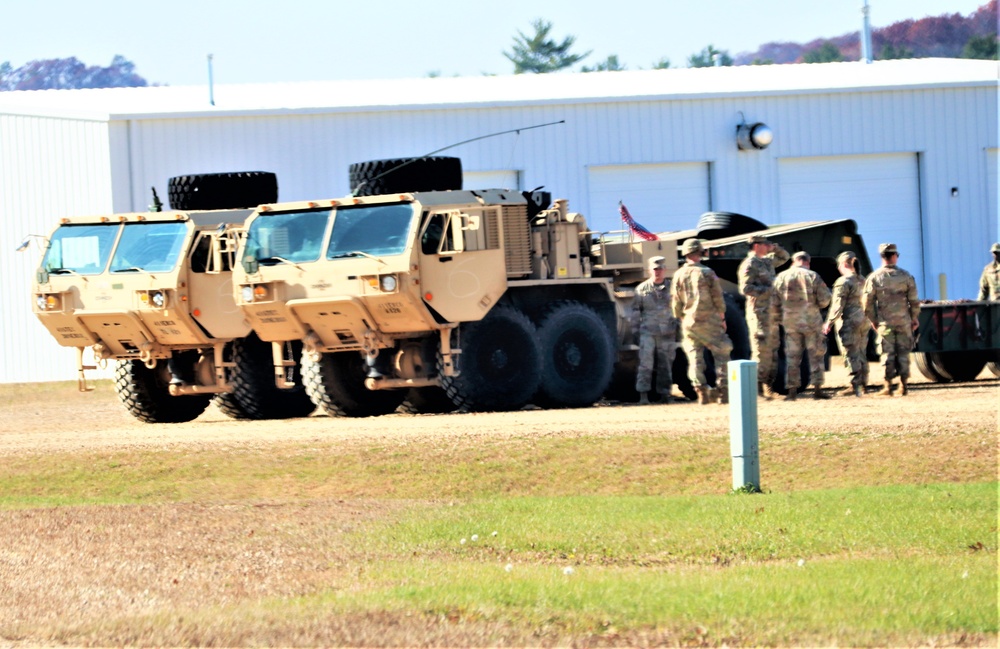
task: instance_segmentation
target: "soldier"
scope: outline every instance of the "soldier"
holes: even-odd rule
[[[788,261],[789,255],[782,247],[771,242],[764,235],[752,235],[748,241],[750,250],[738,269],[739,292],[746,297],[746,319],[750,334],[751,358],[758,363],[759,393],[769,401],[773,396],[771,385],[776,370],[778,345],[778,325],[773,314],[775,304],[773,287],[776,268]]]
[[[795,401],[801,383],[800,368],[803,351],[807,354],[815,399],[828,399],[829,395],[823,393],[825,341],[821,334],[823,323],[821,310],[830,304],[831,292],[816,272],[810,270],[810,256],[804,250],[793,254],[793,266],[778,275],[775,281],[775,292],[778,304],[778,317],[785,330],[786,381],[787,393],[786,400]]]
[[[884,370],[884,389],[878,394],[890,396],[894,388],[893,380],[898,374],[901,384],[901,396],[908,394],[908,380],[910,373],[909,356],[914,344],[914,332],[917,328],[920,309],[914,277],[906,271],[897,267],[898,253],[896,245],[892,243],[883,243],[878,247],[883,264],[867,278],[863,289],[862,302],[866,316],[878,332],[882,363]]]
[[[868,364],[866,352],[869,331],[871,326],[864,313],[861,302],[864,280],[857,271],[857,259],[854,253],[848,251],[840,254],[837,258],[838,269],[841,274],[833,286],[831,307],[821,333],[828,335],[835,327],[838,345],[851,377],[851,385],[842,392],[843,396],[862,396],[868,381]]]
[[[664,403],[671,403],[672,375],[671,370],[677,347],[678,321],[672,314],[670,284],[665,281],[666,265],[664,256],[650,258],[648,265],[650,277],[636,287],[632,313],[632,331],[636,332],[639,346],[639,363],[636,380],[636,389],[640,395],[640,405],[649,404],[648,394],[651,388],[652,373],[655,365],[657,373],[656,391],[661,395]]]
[[[728,403],[727,366],[733,346],[726,332],[725,315],[725,305],[719,280],[714,271],[700,264],[704,249],[701,240],[689,238],[682,246],[681,251],[687,261],[675,274],[672,281],[672,308],[674,316],[682,322],[683,346],[689,362],[689,375],[692,383],[700,394],[700,404],[707,404],[717,399],[719,403]],[[712,353],[717,376],[716,391],[710,390],[706,382],[704,352],[706,348]]]
[[[990,250],[995,260],[985,266],[980,279],[980,285],[977,300],[983,300],[1000,301],[1000,243],[994,243]]]

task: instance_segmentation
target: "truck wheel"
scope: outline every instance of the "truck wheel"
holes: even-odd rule
[[[168,200],[172,210],[205,210],[253,208],[261,204],[278,202],[277,178],[273,172],[247,171],[240,172],[200,174],[173,177],[168,180]]]
[[[996,377],[1000,378],[1000,362],[987,362],[986,366]]]
[[[980,356],[981,352],[963,351],[956,352],[936,352],[928,354],[932,366],[941,375],[947,379],[959,382],[972,381],[978,376],[987,362]]]
[[[448,396],[444,389],[438,386],[426,386],[407,390],[405,398],[399,409],[402,413],[411,414],[440,414],[453,412],[458,408]]]
[[[290,378],[297,386],[289,389],[280,389],[276,387],[271,344],[260,340],[253,331],[248,337],[234,341],[231,346],[231,360],[235,366],[231,376],[233,392],[216,396],[216,405],[225,414],[233,419],[244,420],[284,419],[309,416],[316,408],[304,386],[301,369],[301,341],[285,342],[286,354],[297,361]]]
[[[931,381],[940,383],[949,382],[950,379],[944,377],[933,365],[927,353],[919,352],[915,352],[913,355],[914,362],[917,368],[924,377]]]
[[[368,417],[389,414],[396,410],[402,403],[406,394],[403,390],[370,390],[363,384],[368,372],[367,367],[362,354],[353,352],[322,353],[317,361],[308,354],[303,355],[303,377],[307,391],[313,402],[331,416]]]
[[[701,215],[697,224],[697,235],[699,239],[708,240],[714,240],[767,229],[767,225],[753,218],[740,214],[728,212],[708,212]]]
[[[611,381],[615,354],[611,337],[600,316],[592,309],[578,302],[557,302],[549,307],[541,319],[538,329],[538,337],[542,360],[541,367],[541,381],[535,404],[544,407],[584,407],[592,405],[601,398]]]
[[[460,158],[439,156],[435,157],[390,159],[369,161],[351,164],[349,168],[349,179],[351,191],[358,196],[365,196],[426,191],[451,190],[462,190],[462,167]]]
[[[448,395],[460,409],[468,411],[507,411],[519,409],[528,403],[539,387],[541,371],[541,358],[535,326],[522,312],[512,307],[502,305],[494,308],[482,321],[460,324],[456,345],[460,340],[462,353],[456,356],[458,376],[446,376],[441,372],[442,384]]]
[[[115,368],[115,392],[130,414],[145,423],[180,423],[192,421],[206,410],[211,400],[211,395],[190,395],[174,397],[169,394],[169,373],[165,360],[160,360],[152,370],[141,361],[137,360],[116,361]]]

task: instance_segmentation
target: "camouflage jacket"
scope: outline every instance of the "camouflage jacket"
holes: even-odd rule
[[[977,300],[983,300],[1000,301],[1000,262],[995,261],[986,265],[980,279],[980,285]]]
[[[760,315],[766,313],[772,302],[775,269],[788,261],[790,255],[779,245],[774,251],[763,257],[757,257],[751,249],[746,259],[741,262],[738,271],[739,292],[747,298],[746,307],[748,312],[752,311]]]
[[[862,302],[866,317],[874,323],[910,330],[914,321],[918,318],[920,307],[914,278],[906,271],[894,265],[885,265],[874,271],[866,280],[863,291]]]
[[[719,280],[714,271],[700,264],[684,264],[674,275],[672,281],[672,312],[686,330],[722,330],[725,316],[725,304]]]
[[[779,304],[778,319],[787,328],[814,327],[818,330],[823,322],[821,310],[831,303],[831,291],[816,272],[801,266],[794,266],[777,275],[774,289]]]
[[[672,312],[670,284],[665,281],[658,285],[650,278],[638,285],[635,291],[635,298],[632,305],[631,323],[633,332],[664,336],[671,340],[676,340],[678,323]]]
[[[837,279],[832,290],[832,299],[827,321],[832,324],[839,320],[846,326],[859,326],[866,321],[862,301],[862,295],[864,284],[864,278],[853,273]]]

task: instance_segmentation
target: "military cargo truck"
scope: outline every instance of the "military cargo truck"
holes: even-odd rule
[[[650,242],[592,232],[581,215],[570,212],[565,200],[552,202],[547,192],[447,189],[436,191],[408,191],[261,206],[247,221],[234,272],[236,299],[259,338],[280,345],[296,340],[304,343],[303,374],[312,399],[331,415],[368,416],[392,412],[402,404],[412,412],[517,409],[530,402],[546,407],[590,406],[616,385],[626,392],[633,381],[636,351],[628,317],[634,286],[642,281],[647,258],[658,255],[668,257],[671,274],[680,264],[678,244],[702,231],[723,237],[709,243],[707,263],[716,266],[729,291],[727,316],[737,358],[749,355],[749,344],[735,289],[735,268],[746,254],[746,228],[762,229],[794,251],[823,240],[832,269],[834,257],[847,248],[864,254],[852,221],[769,228],[755,222],[731,222],[725,227],[672,233]],[[686,394],[686,360],[681,353],[674,375]],[[809,249],[823,266],[822,250]]]
[[[76,348],[79,389],[88,390],[86,371],[97,367],[85,363],[84,351],[91,347],[96,363],[114,362],[115,390],[131,415],[150,423],[188,422],[204,412],[214,396],[221,410],[233,418],[278,418],[308,415],[314,408],[298,378],[301,343],[290,341],[275,352],[273,346],[261,342],[247,325],[233,298],[231,273],[236,246],[235,231],[252,211],[248,209],[191,211],[174,210],[63,218],[49,236],[33,285],[34,313],[60,345]],[[198,193],[198,201],[210,206],[211,182],[232,189],[234,183],[211,176],[183,176],[183,187]],[[172,202],[185,202],[175,184],[171,178]],[[222,197],[228,204],[236,201],[230,196]]]

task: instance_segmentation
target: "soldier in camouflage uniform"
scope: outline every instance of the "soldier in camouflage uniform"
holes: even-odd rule
[[[1000,243],[994,243],[991,247],[991,252],[994,258],[992,262],[986,265],[980,279],[980,285],[977,300],[983,300],[1000,301]]]
[[[664,403],[671,402],[672,376],[671,370],[677,347],[678,322],[672,313],[670,284],[665,281],[666,268],[665,257],[660,256],[649,259],[649,278],[636,287],[631,319],[632,331],[637,334],[639,349],[638,368],[635,386],[640,395],[640,405],[649,404],[648,395],[651,388],[652,374],[655,366],[657,374],[656,390],[661,396]]]
[[[851,377],[851,385],[842,392],[843,396],[862,396],[868,381],[868,364],[866,352],[869,331],[871,326],[864,313],[861,302],[864,280],[857,271],[857,258],[853,252],[843,252],[837,258],[838,269],[841,275],[833,285],[831,306],[822,331],[826,336],[835,328],[838,345]]]
[[[725,315],[725,305],[719,280],[714,271],[700,264],[704,249],[701,240],[689,238],[682,246],[681,251],[687,261],[675,274],[672,281],[672,310],[675,317],[681,321],[683,346],[689,362],[689,376],[700,396],[700,403],[707,404],[717,399],[721,403],[728,403],[727,366],[733,346],[726,332]],[[710,390],[706,382],[704,352],[706,348],[712,353],[716,371],[716,391]]]
[[[892,243],[884,243],[878,246],[883,265],[867,278],[863,289],[862,302],[866,316],[878,332],[885,385],[880,394],[890,397],[894,388],[893,380],[898,374],[901,382],[901,396],[907,395],[910,370],[910,353],[914,345],[914,332],[917,328],[920,309],[914,277],[906,271],[897,267],[898,253],[896,245]]]
[[[828,399],[829,395],[824,394],[822,390],[824,375],[825,338],[821,334],[823,323],[821,310],[830,304],[831,292],[816,272],[810,270],[810,256],[804,251],[794,253],[792,267],[777,275],[774,287],[779,309],[778,314],[785,333],[786,385],[788,392],[786,400],[795,401],[801,382],[800,366],[803,352],[808,355],[811,379],[815,399]]]
[[[758,363],[759,393],[769,401],[773,395],[771,385],[775,377],[779,339],[777,322],[773,312],[775,308],[774,291],[775,269],[790,259],[788,254],[782,247],[770,242],[764,235],[754,235],[747,240],[750,247],[747,257],[740,265],[738,270],[739,292],[746,297],[746,319],[750,334],[751,358]]]

